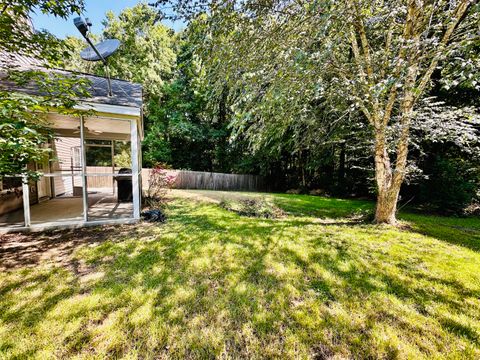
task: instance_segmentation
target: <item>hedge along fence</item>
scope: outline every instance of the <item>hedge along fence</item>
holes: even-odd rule
[[[166,176],[172,176],[174,179],[174,183],[173,187],[177,189],[198,189],[213,190],[236,191],[266,191],[266,184],[265,180],[262,176],[254,175],[231,174],[208,172],[203,172],[183,170],[166,170]],[[148,190],[151,169],[142,169],[142,186],[144,190]]]

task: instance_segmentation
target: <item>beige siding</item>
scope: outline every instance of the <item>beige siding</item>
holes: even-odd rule
[[[55,159],[52,165],[53,172],[60,172],[63,174],[71,174],[72,166],[72,162],[73,148],[80,147],[81,143],[79,138],[59,137],[55,139],[54,148]],[[73,181],[76,186],[81,186],[81,176],[65,176],[63,177],[57,177],[53,179],[55,196],[58,196],[67,193],[73,193]],[[77,171],[82,170],[77,167]]]
[[[71,170],[73,148],[81,146],[81,142],[79,138],[57,137],[54,143],[55,160],[52,165],[54,171],[65,170]]]

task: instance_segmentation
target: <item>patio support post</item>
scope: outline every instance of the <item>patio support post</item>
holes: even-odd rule
[[[112,174],[116,173],[115,172],[114,152],[114,148],[115,140],[111,140],[111,158],[112,170]],[[113,194],[115,194],[115,177],[112,177],[112,184]]]
[[[29,188],[29,183],[28,177],[24,174],[22,181],[23,202],[24,214],[24,223],[25,227],[30,227],[31,223],[30,212]]]
[[[80,134],[81,142],[80,140],[81,152],[81,165],[82,169],[81,173],[82,185],[83,210],[83,219],[85,222],[88,221],[88,201],[86,169],[86,150],[85,145],[84,122],[84,116],[80,114]]]
[[[137,125],[137,120],[131,120],[131,150],[132,172],[132,180],[133,210],[133,217],[136,219],[140,219],[140,203],[141,197],[139,186],[139,170],[140,172],[139,163],[139,141]]]

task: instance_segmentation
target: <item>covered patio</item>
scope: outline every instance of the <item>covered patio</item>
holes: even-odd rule
[[[30,206],[31,225],[41,225],[45,226],[54,225],[64,219],[70,221],[83,222],[83,201],[81,197],[58,197]],[[132,217],[133,211],[133,203],[119,203],[114,196],[107,193],[96,193],[88,195],[88,220],[95,221],[119,219],[128,219]],[[23,209],[19,209],[0,215],[0,227],[19,226],[24,226],[24,216]]]
[[[142,108],[142,90],[140,85],[113,79],[112,84],[113,96],[108,96],[105,78],[82,74],[92,82],[91,98],[81,100],[75,108],[87,111],[84,115],[70,115],[53,111],[48,114],[49,125],[54,133],[55,139],[45,146],[52,148],[51,157],[43,163],[30,164],[29,168],[42,174],[36,182],[19,177],[4,178],[0,183],[0,232],[5,232],[25,230],[32,231],[65,227],[76,227],[94,224],[104,224],[134,222],[140,220],[141,194],[141,141],[143,137]],[[14,90],[31,92],[30,88]]]

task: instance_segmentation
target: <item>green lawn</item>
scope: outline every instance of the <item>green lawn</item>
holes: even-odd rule
[[[357,222],[354,215],[372,208],[372,203],[294,195],[268,195],[290,215],[281,219],[271,220],[241,217],[215,204],[225,193],[176,191],[175,200],[168,204],[168,222],[163,225],[140,224],[131,226],[92,228],[74,232],[58,232],[30,235],[6,235],[0,242],[0,267],[9,268],[0,271],[0,358],[152,358],[356,358],[460,358],[480,358],[480,219],[458,219],[401,214],[406,226],[401,230]]]

